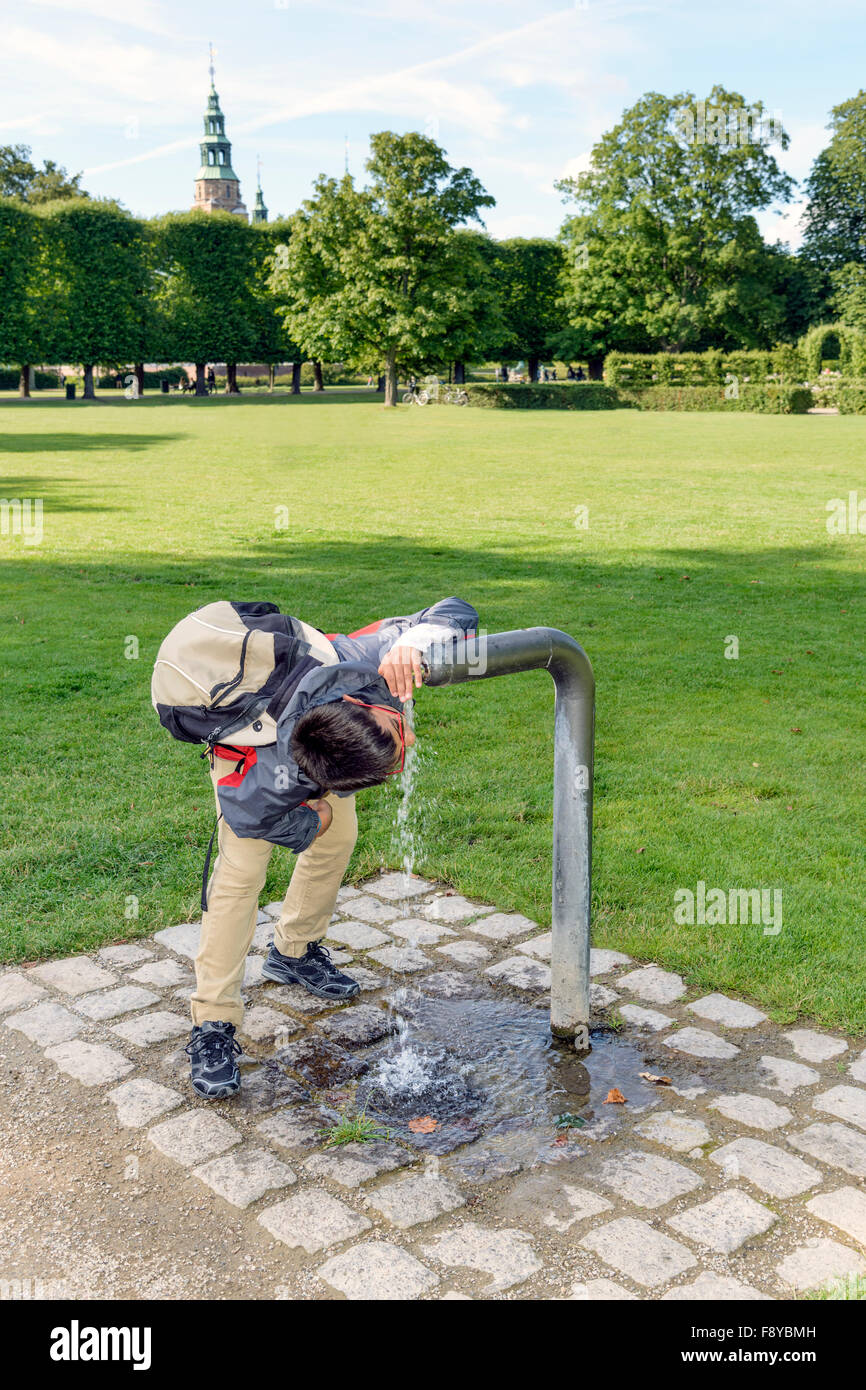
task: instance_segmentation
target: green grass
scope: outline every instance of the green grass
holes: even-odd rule
[[[384,411],[379,397],[343,391],[322,396],[65,402],[0,405],[1,496],[44,498],[45,538],[38,547],[0,536],[3,611],[2,696],[4,714],[2,956],[13,961],[84,949],[198,915],[199,872],[213,817],[209,780],[195,748],[171,741],[149,707],[150,665],[162,637],[182,614],[215,598],[268,598],[326,630],[345,630],[454,592],[474,600],[487,631],[547,623],[576,635],[592,656],[598,684],[594,875],[595,942],[683,971],[694,989],[740,990],[786,1021],[800,1015],[857,1031],[866,1029],[864,758],[864,536],[828,536],[825,503],[865,484],[866,421],[853,417],[527,413],[442,409]],[[416,713],[421,761],[417,807],[418,870],[549,924],[553,685],[542,672],[422,693]],[[708,886],[781,888],[784,916],[781,934],[766,937],[761,926],[676,926],[673,891],[703,879]],[[398,787],[360,796],[362,830],[351,876],[397,861],[393,827]],[[291,856],[276,849],[265,893],[283,893]],[[589,530],[574,527],[575,506],[589,506]],[[728,635],[739,637],[739,660],[723,657]],[[289,507],[289,529],[274,530],[276,508]],[[124,658],[126,636],[138,637],[139,660]]]
[[[346,1115],[343,1109],[341,1120],[330,1126],[321,1129],[317,1132],[323,1140],[323,1148],[338,1147],[351,1143],[361,1143],[389,1139],[390,1132],[371,1118],[363,1111],[351,1116]]]

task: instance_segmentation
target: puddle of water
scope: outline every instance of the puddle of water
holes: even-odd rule
[[[546,1012],[509,999],[434,999],[403,986],[389,1003],[403,1022],[403,1032],[368,1051],[370,1070],[359,1085],[358,1099],[366,1101],[370,1111],[398,1119],[428,1114],[439,1121],[470,1115],[485,1128],[516,1117],[529,1125],[549,1125],[563,1112],[577,1114],[588,1122],[599,1119],[618,1121],[623,1112],[650,1107],[664,1099],[659,1089],[640,1080],[639,1072],[649,1069],[645,1057],[651,1042],[639,1043],[606,1031],[592,1033],[592,1053],[583,1058],[552,1041]],[[603,1105],[608,1092],[615,1087],[626,1097],[627,1105]],[[672,1059],[665,1070],[675,1081],[683,1069]]]

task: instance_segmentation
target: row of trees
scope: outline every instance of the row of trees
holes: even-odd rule
[[[0,154],[0,222],[0,362],[75,361],[85,365],[85,395],[93,394],[93,365],[119,366],[149,360],[194,362],[200,392],[207,361],[226,360],[229,390],[236,390],[236,362],[279,362],[336,360],[385,375],[386,404],[396,403],[397,369],[417,373],[453,364],[459,381],[465,360],[527,360],[531,375],[543,356],[585,360],[596,377],[606,352],[732,350],[795,341],[813,324],[832,317],[866,325],[866,93],[833,110],[831,143],[817,160],[807,186],[806,243],[798,256],[763,242],[755,214],[792,198],[794,186],[764,141],[723,142],[683,137],[682,112],[696,101],[690,92],[667,97],[650,92],[594,147],[588,172],[557,186],[572,207],[558,239],[495,241],[483,231],[482,215],[494,202],[470,169],[450,167],[442,149],[426,135],[382,133],[372,137],[366,184],[321,177],[296,215],[261,227],[227,214],[172,214],[150,221],[135,219],[114,203],[90,199],[55,165],[36,171],[19,146]],[[706,106],[736,119],[746,107],[741,95],[716,87]],[[789,137],[776,125],[775,140],[785,149]]]

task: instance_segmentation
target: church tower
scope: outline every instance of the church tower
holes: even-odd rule
[[[267,223],[268,217],[268,210],[263,200],[263,195],[261,185],[261,161],[257,160],[257,188],[253,212],[251,218],[252,224],[263,224]]]
[[[201,163],[196,177],[193,210],[212,211],[226,211],[246,216],[247,210],[241,199],[239,180],[231,165],[231,145],[225,134],[225,123],[214,84],[213,52],[211,47],[209,68],[211,80],[207,109],[204,116],[204,137],[200,145]]]

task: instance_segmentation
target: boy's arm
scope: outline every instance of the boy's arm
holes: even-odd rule
[[[390,619],[381,629],[379,670],[393,694],[405,701],[412,697],[413,686],[420,687],[422,683],[421,657],[427,655],[435,644],[449,644],[459,638],[467,638],[477,633],[478,613],[467,601],[451,596],[406,618]]]
[[[278,765],[275,745],[239,750],[238,763],[233,770],[217,781],[217,792],[220,808],[227,823],[239,838],[263,839],[300,853],[309,847],[330,821],[327,805],[320,817],[316,802],[309,803],[301,798],[305,795],[292,775],[295,769]]]

